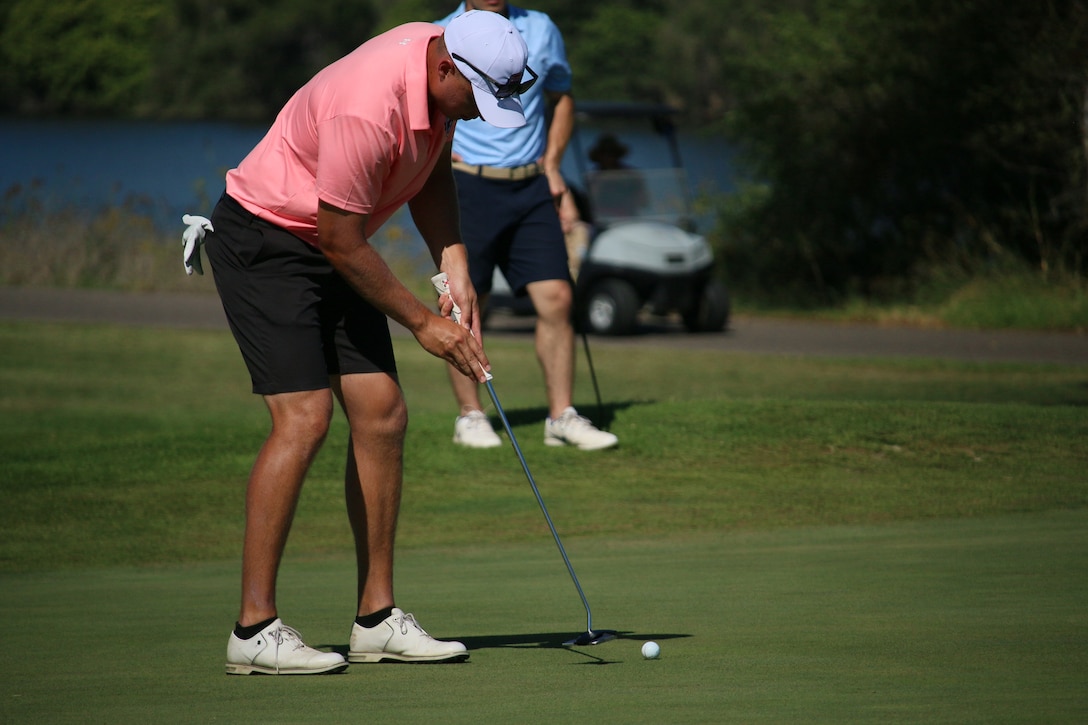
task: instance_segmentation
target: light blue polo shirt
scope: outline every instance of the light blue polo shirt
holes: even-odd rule
[[[536,162],[543,156],[547,138],[546,114],[547,106],[545,91],[568,92],[572,87],[572,75],[561,34],[549,16],[539,11],[523,9],[507,4],[508,18],[526,41],[528,49],[528,64],[540,79],[521,97],[527,121],[524,127],[503,129],[492,126],[481,119],[458,121],[454,136],[453,150],[467,164],[503,167],[514,167]],[[455,11],[436,23],[444,27],[454,18],[465,11],[463,2]],[[530,76],[526,73],[523,80]]]

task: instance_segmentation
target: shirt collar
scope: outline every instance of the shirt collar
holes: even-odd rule
[[[406,75],[406,90],[408,105],[409,127],[414,131],[424,131],[431,128],[432,123],[429,100],[428,81],[428,67],[427,60],[429,44],[433,38],[441,35],[442,29],[436,26],[433,33],[421,38],[417,48],[412,51],[416,54],[413,62],[409,63]]]

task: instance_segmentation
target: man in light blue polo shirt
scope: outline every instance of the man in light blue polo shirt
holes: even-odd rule
[[[529,46],[528,65],[519,90],[527,124],[519,128],[498,129],[476,121],[459,121],[453,140],[453,166],[458,188],[462,233],[469,255],[470,276],[483,304],[491,288],[494,269],[497,265],[516,294],[530,296],[537,313],[535,346],[544,377],[549,413],[545,423],[544,442],[552,446],[572,445],[585,451],[614,447],[618,442],[617,436],[597,429],[572,406],[575,344],[571,315],[573,296],[563,229],[576,220],[559,167],[575,124],[571,72],[561,34],[551,18],[542,12],[515,7],[504,0],[468,0],[437,24],[444,25],[467,10],[486,10],[506,15]],[[481,407],[478,384],[450,368],[450,379],[460,410],[455,423],[454,443],[484,449],[502,444]],[[487,69],[462,69],[488,80]],[[551,122],[546,121],[549,104],[552,108]],[[465,60],[454,57],[454,62],[463,67]]]

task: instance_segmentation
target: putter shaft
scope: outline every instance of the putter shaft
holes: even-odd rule
[[[614,632],[610,630],[593,632],[591,608],[537,486],[492,384],[492,375],[485,370],[485,385],[507,433],[557,546],[586,611],[587,617],[587,633],[564,644],[594,644],[614,638]],[[447,274],[440,272],[431,278],[434,288],[440,295],[449,293]],[[455,302],[450,316],[454,322],[460,322],[460,310]],[[587,358],[589,353],[588,342],[586,346]]]
[[[498,413],[512,444],[556,544],[587,613],[587,632],[592,632],[592,615],[590,606],[571,563],[532,475],[508,420],[495,392],[490,378],[485,384],[490,397]]]

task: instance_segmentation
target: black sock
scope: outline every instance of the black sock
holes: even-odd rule
[[[392,614],[392,607],[388,607],[366,616],[358,616],[355,621],[362,627],[369,628],[376,626],[382,622]]]
[[[239,639],[246,640],[250,639],[260,633],[266,627],[275,621],[278,618],[274,616],[262,622],[247,627],[243,627],[237,622],[233,632]]]

